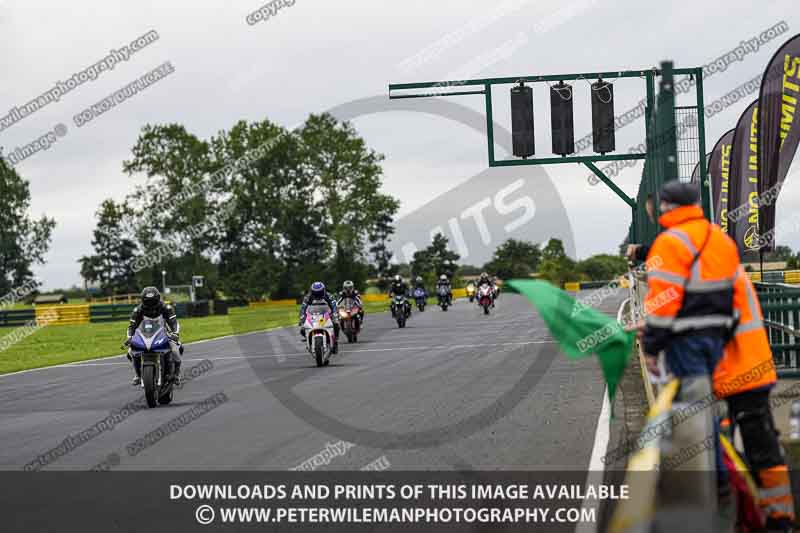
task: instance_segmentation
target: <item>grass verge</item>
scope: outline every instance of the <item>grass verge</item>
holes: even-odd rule
[[[82,361],[124,353],[120,347],[125,338],[127,321],[42,327],[0,352],[0,374],[73,362]],[[232,308],[228,316],[213,316],[198,318],[181,319],[181,339],[184,343],[258,331],[279,327],[296,325],[298,314],[297,306],[258,309]],[[383,302],[365,303],[365,312],[370,313],[385,311],[388,304]],[[0,340],[20,328],[6,327],[0,329]]]

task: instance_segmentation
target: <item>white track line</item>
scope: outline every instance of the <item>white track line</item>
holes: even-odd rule
[[[602,458],[606,455],[609,441],[610,427],[610,405],[608,397],[608,388],[606,387],[603,394],[603,401],[597,424],[592,453],[589,464],[589,469],[587,474],[586,487],[592,485],[597,486],[603,483],[604,471],[604,465]],[[597,526],[596,522],[582,522],[577,524],[575,533],[593,533],[597,531]],[[600,500],[596,499],[585,499],[583,503],[581,516],[590,509],[594,509],[594,513],[598,514],[599,510]]]

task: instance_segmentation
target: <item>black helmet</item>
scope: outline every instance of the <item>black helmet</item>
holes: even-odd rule
[[[161,297],[160,293],[156,287],[149,286],[144,289],[141,295],[142,306],[148,310],[155,310],[161,301]]]

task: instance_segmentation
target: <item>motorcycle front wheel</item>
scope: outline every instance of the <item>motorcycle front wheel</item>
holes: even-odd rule
[[[145,365],[142,369],[142,381],[144,385],[146,401],[149,408],[154,408],[157,404],[157,399],[155,377],[155,367],[152,365]]]
[[[323,341],[322,337],[318,336],[314,338],[314,351],[316,363],[317,366],[320,367],[324,365],[324,359],[323,361],[324,354],[324,350]]]

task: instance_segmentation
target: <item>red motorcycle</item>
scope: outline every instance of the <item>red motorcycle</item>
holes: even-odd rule
[[[355,299],[349,298],[343,299],[339,308],[340,325],[349,343],[353,343],[357,341],[361,328],[361,308],[358,304]]]
[[[483,308],[485,316],[491,312],[489,310],[493,303],[493,299],[494,293],[493,288],[489,285],[481,285],[478,289],[478,296],[477,294],[478,305]]]

